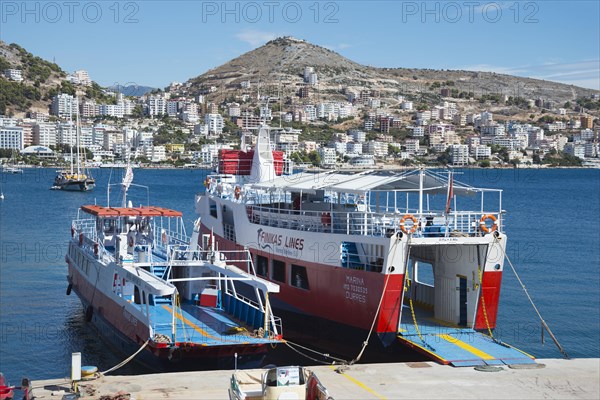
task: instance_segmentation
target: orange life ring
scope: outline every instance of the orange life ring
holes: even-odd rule
[[[134,240],[133,236],[129,236],[128,241],[128,243],[129,247],[133,247],[134,245]]]
[[[321,221],[324,226],[330,226],[331,224],[331,217],[330,213],[326,212],[323,212],[321,216]]]
[[[483,215],[480,220],[480,228],[483,232],[487,233],[496,231],[497,229],[497,219],[494,215],[490,214],[486,214],[488,215]],[[488,219],[492,220],[492,226],[489,228],[487,227],[486,222]]]
[[[79,245],[82,246],[84,241],[84,234],[82,233],[80,233],[79,238]]]
[[[406,234],[412,233],[416,232],[416,231],[418,227],[418,222],[416,218],[412,215],[408,214],[405,214],[400,221],[399,226],[402,232]],[[408,219],[412,221],[412,226],[410,230],[406,229],[405,223]]]
[[[236,186],[234,192],[235,199],[239,199],[241,194],[241,188],[238,186]]]

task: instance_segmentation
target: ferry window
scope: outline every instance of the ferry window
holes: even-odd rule
[[[134,286],[134,303],[137,304],[141,304],[140,291],[138,287],[139,286]]]
[[[309,285],[307,273],[305,267],[292,264],[291,267],[291,285],[295,287],[308,290],[309,289]]]
[[[258,255],[256,257],[256,262],[255,266],[257,275],[265,277],[268,277],[268,259],[265,257]]]
[[[430,286],[434,286],[434,276],[433,267],[431,264],[419,261],[420,262],[416,262],[416,266],[415,279],[417,282],[425,284]]]
[[[215,218],[217,218],[217,208],[216,203],[213,199],[209,200],[210,215]]]
[[[286,279],[285,268],[285,262],[278,260],[273,259],[272,264],[272,274],[271,279],[272,279],[279,282],[285,283]]]

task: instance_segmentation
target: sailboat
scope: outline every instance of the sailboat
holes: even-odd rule
[[[76,114],[76,160],[74,166],[73,148],[71,145],[71,165],[70,170],[65,170],[59,171],[54,181],[54,185],[50,189],[72,191],[91,191],[95,186],[95,182],[94,178],[88,175],[85,171],[84,167],[81,162],[80,151],[80,126],[79,111]],[[76,106],[78,109],[78,101],[76,101]]]
[[[16,174],[25,172],[20,168],[16,166],[16,162],[14,152],[14,148],[11,153],[11,157],[10,161],[3,165],[2,172],[5,173],[11,173]]]

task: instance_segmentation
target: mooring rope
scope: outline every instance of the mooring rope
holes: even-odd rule
[[[323,353],[309,348],[293,342],[286,340],[284,343],[291,349],[297,353],[313,361],[326,365],[332,365],[336,363],[336,362],[343,365],[347,365],[348,361],[343,359],[332,356],[327,353]],[[334,360],[332,363],[319,360],[304,353],[294,347],[295,346],[299,347],[304,350],[309,351],[327,358]]]
[[[99,373],[100,375],[104,375],[120,368],[127,364],[129,362],[138,354],[149,344],[150,340],[150,337],[137,351],[126,359],[121,362],[113,367],[105,371]]]
[[[359,361],[363,354],[369,342],[371,336],[380,311],[381,306],[386,293],[387,286],[389,281],[390,274],[388,273],[392,271],[386,271],[385,277],[385,281],[384,285],[377,309],[374,316],[369,332],[366,338],[358,355],[352,360],[347,365],[352,365]],[[391,247],[388,253],[388,258],[392,251],[399,241],[398,237],[397,239]],[[407,249],[410,245],[410,234],[407,243]]]
[[[542,324],[542,328],[546,330],[549,334],[559,350],[563,355],[565,359],[570,359],[569,355],[566,352],[560,344],[557,339],[552,332],[550,328],[543,318],[540,312],[534,303],[525,286],[518,274],[510,259],[503,248],[495,237],[494,242],[498,244],[504,256],[508,262],[514,274],[525,293],[527,297],[533,308],[537,314]]]

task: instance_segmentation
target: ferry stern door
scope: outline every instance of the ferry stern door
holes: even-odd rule
[[[461,327],[467,327],[467,317],[468,303],[467,290],[468,292],[467,283],[467,277],[462,275],[457,275],[457,285],[456,289],[458,292],[458,325]]]

